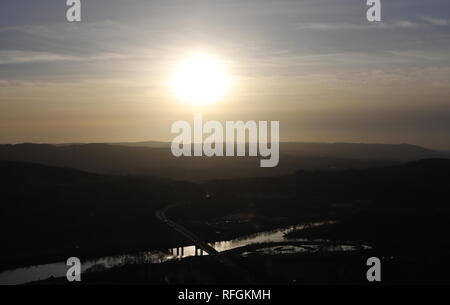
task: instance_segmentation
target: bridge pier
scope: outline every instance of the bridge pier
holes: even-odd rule
[[[203,249],[199,248],[196,246],[195,247],[195,256],[203,256]]]
[[[181,205],[181,203],[177,204],[170,205],[156,212],[156,215],[159,220],[169,226],[176,231],[192,242],[195,246],[195,255],[198,256],[198,251],[197,244],[204,248],[208,254],[214,257],[218,262],[229,268],[235,269],[236,273],[240,272],[242,275],[244,280],[250,284],[254,283],[255,281],[252,276],[245,270],[241,269],[225,256],[221,256],[219,252],[210,245],[204,242],[200,239],[193,233],[189,231],[180,225],[174,222],[167,218],[165,214],[168,209]],[[168,251],[173,254],[174,247]],[[203,255],[203,249],[200,249],[200,255]],[[181,251],[183,252],[183,248]]]

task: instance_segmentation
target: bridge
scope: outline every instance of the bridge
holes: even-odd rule
[[[223,265],[235,272],[241,275],[244,280],[249,284],[254,284],[255,281],[251,275],[247,271],[242,269],[236,265],[229,259],[212,247],[207,243],[203,241],[196,235],[179,224],[167,218],[166,214],[167,210],[182,205],[180,204],[174,204],[166,207],[157,211],[156,212],[156,216],[159,220],[167,225],[185,237],[192,242],[195,246],[195,254],[197,255],[198,251],[196,250],[200,250],[200,255],[203,255],[202,250],[212,256]],[[179,256],[179,250],[177,247],[177,253]]]

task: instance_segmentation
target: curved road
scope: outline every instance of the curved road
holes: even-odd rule
[[[179,224],[167,218],[166,213],[168,209],[176,207],[182,204],[172,204],[160,210],[156,211],[156,217],[161,221],[170,227],[174,230],[181,234],[193,243],[196,247],[201,249],[207,253],[212,256],[222,264],[233,271],[241,275],[247,283],[252,284],[255,282],[251,275],[247,271],[243,270],[236,265],[230,260],[208,244],[200,239],[199,237]]]

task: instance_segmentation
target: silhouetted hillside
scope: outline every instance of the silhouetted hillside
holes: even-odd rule
[[[267,176],[284,175],[292,173],[297,169],[318,170],[359,169],[392,164],[425,158],[432,158],[442,155],[438,152],[411,145],[382,145],[348,144],[292,143],[281,143],[281,154],[279,166],[275,168],[260,168],[260,157],[235,158],[231,157],[212,158],[202,157],[177,158],[172,155],[168,143],[143,142],[117,145],[103,144],[89,144],[57,145],[35,144],[0,145],[0,160],[18,161],[38,163],[46,165],[66,167],[102,174],[148,175],[166,177],[185,180],[201,180]]]
[[[301,229],[288,235],[293,238],[339,241],[355,241],[372,245],[376,257],[390,257],[395,268],[388,271],[392,273],[400,272],[396,276],[404,281],[400,269],[417,268],[427,272],[414,274],[407,279],[416,282],[448,281],[446,274],[449,268],[436,267],[432,262],[446,259],[450,254],[450,242],[447,235],[450,230],[450,159],[427,159],[401,165],[358,170],[326,171],[300,171],[288,176],[212,181],[203,185],[211,198],[206,202],[198,202],[196,206],[190,206],[189,210],[181,208],[173,212],[173,216],[213,239],[219,234],[219,238],[239,235],[242,231],[250,232],[256,228],[271,227],[290,224],[335,220],[335,224]],[[240,222],[229,224],[225,221],[219,222],[223,215],[240,215]],[[203,222],[212,224],[199,226]]]
[[[450,195],[450,159],[426,159],[412,162],[402,165],[355,170],[327,171],[309,171],[301,170],[292,175],[279,177],[268,177],[245,179],[210,181],[206,185],[211,194],[230,197],[251,195],[263,197],[268,196],[275,196],[302,199],[302,202],[308,203],[319,202],[329,204],[343,202],[347,203],[364,200],[379,205],[398,207],[403,206],[412,207],[420,203],[425,206],[438,205],[447,206]]]
[[[405,144],[394,145],[392,144],[375,144],[353,143],[295,143],[283,143],[283,152],[286,154],[305,156],[310,156],[330,158],[364,159],[367,160],[395,160],[403,162],[408,161],[428,158],[443,157],[445,154],[415,145]]]
[[[169,247],[172,233],[154,217],[155,211],[168,204],[178,202],[189,202],[204,197],[199,187],[191,183],[177,182],[161,178],[104,176],[68,169],[40,165],[0,161],[0,181],[2,188],[0,211],[0,242],[2,249],[0,256],[0,270],[6,266],[19,265],[24,261],[28,263],[51,261],[78,255],[83,257],[143,248]]]
[[[200,184],[177,182],[168,179],[141,177],[107,176],[60,168],[14,162],[0,162],[0,181],[3,187],[0,214],[0,241],[2,248],[0,269],[20,265],[63,260],[70,256],[86,257],[107,255],[182,245],[187,243],[155,218],[155,210],[173,203],[183,202],[189,203],[170,210],[169,217],[182,224],[208,241],[223,240],[285,225],[332,220],[338,221],[331,225],[291,232],[290,237],[337,241],[355,241],[371,245],[375,256],[396,258],[395,266],[416,265],[430,269],[429,261],[448,257],[450,246],[447,236],[450,224],[450,159],[426,159],[399,165],[356,170],[312,171],[300,170],[292,175],[212,181]],[[444,279],[438,270],[428,270],[426,279],[416,275],[413,280]]]

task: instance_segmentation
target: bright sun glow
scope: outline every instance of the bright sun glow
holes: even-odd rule
[[[171,88],[175,96],[184,102],[195,105],[206,105],[217,101],[223,97],[230,87],[230,78],[226,70],[225,64],[221,61],[211,56],[204,54],[198,54],[190,57],[178,64],[175,70],[171,83]]]

